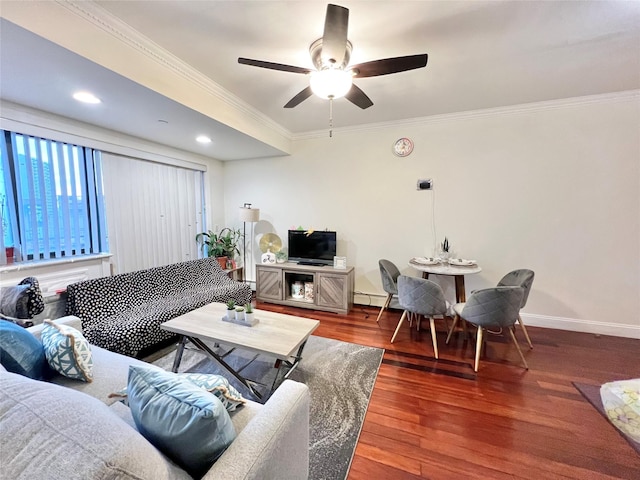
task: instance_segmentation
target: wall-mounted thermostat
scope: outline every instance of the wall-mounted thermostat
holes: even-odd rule
[[[432,179],[419,179],[417,182],[417,190],[431,190],[433,187],[433,183]]]

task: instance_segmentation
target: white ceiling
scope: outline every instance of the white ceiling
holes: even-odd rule
[[[276,155],[287,150],[286,143],[270,140],[280,135],[286,138],[328,128],[329,102],[313,97],[291,110],[281,107],[308,84],[307,76],[238,65],[238,56],[313,68],[307,47],[322,34],[327,1],[110,1],[70,2],[76,8],[91,5],[89,18],[110,34],[110,41],[141,38],[149,55],[178,65],[210,88],[217,88],[226,101],[269,133],[259,134],[260,127],[250,127],[204,104],[183,101],[185,88],[144,77],[133,60],[127,64],[118,50],[118,63],[105,52],[105,41],[73,37],[71,25],[61,25],[52,34],[51,23],[68,21],[66,15],[52,16],[48,26],[33,13],[35,7],[0,4],[1,16],[70,49],[64,49],[7,22],[1,23],[0,90],[1,98],[224,160]],[[428,52],[430,61],[425,69],[355,80],[375,104],[365,111],[342,99],[334,102],[334,127],[346,127],[549,100],[638,89],[640,85],[640,2],[636,1],[342,1],[337,3],[350,8],[349,38],[354,45],[350,63]],[[88,85],[106,100],[101,109],[92,111],[69,103],[66,89],[78,84]],[[205,150],[192,142],[199,128],[215,137],[214,145]],[[99,64],[114,68],[118,73],[106,71]],[[89,61],[68,50],[82,53]],[[21,16],[19,9],[31,9]]]

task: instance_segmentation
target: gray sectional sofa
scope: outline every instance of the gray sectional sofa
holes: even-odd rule
[[[129,365],[145,364],[138,360],[117,354],[96,346],[91,346],[93,361],[93,382],[87,383],[56,374],[50,382],[38,381],[0,369],[0,478],[23,479],[82,479],[109,478],[145,480],[184,479],[192,478],[161,453],[137,431],[128,407],[108,396],[126,386]],[[264,405],[250,401],[230,414],[237,437],[202,478],[206,480],[220,479],[235,480],[307,479],[309,463],[309,390],[304,384],[286,379]],[[80,318],[69,316],[55,321],[82,330]],[[42,325],[37,325],[28,329],[39,339]]]
[[[214,257],[201,259],[75,283],[67,287],[67,314],[77,316],[81,319],[85,336],[90,343],[127,356],[142,357],[157,345],[171,338],[175,334],[161,329],[160,324],[211,302],[226,302],[233,299],[238,305],[251,302],[252,291],[249,285],[230,279]]]

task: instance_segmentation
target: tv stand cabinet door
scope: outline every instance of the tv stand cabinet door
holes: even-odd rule
[[[259,301],[267,301],[272,300],[279,301],[283,300],[282,275],[282,270],[278,268],[268,268],[257,266],[256,269],[256,296]]]
[[[342,313],[347,313],[352,303],[353,290],[350,284],[350,275],[336,274],[330,274],[318,272],[316,274],[316,305],[325,308]]]

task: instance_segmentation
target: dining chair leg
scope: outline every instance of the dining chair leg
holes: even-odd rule
[[[509,328],[509,332],[511,336],[512,340],[515,345],[518,352],[526,369],[528,370],[529,368],[524,356],[519,346],[513,330],[512,328]]]
[[[435,321],[433,317],[430,317],[430,324],[431,334],[433,345],[436,360],[437,359],[439,358],[439,354],[438,350],[436,332],[435,325]]]
[[[533,349],[533,346],[529,336],[526,328],[522,320],[520,315],[518,315],[518,321],[521,327],[525,337],[530,349]]]
[[[482,349],[483,335],[483,328],[479,326],[478,325],[476,344],[475,361],[474,370],[477,374],[478,371],[480,355]]]
[[[393,343],[396,337],[401,325],[403,321],[406,317],[407,315],[407,311],[405,310],[402,315],[398,323],[394,333],[391,340],[391,343]]]
[[[453,322],[447,336],[445,344],[449,344],[450,339],[457,324],[459,318],[460,317],[456,314],[453,319]]]
[[[417,314],[416,323],[418,333],[420,331],[421,323],[422,316]]]
[[[393,296],[393,294],[388,294],[387,298],[378,315],[376,322],[379,323],[379,321],[384,311],[384,310],[388,308],[390,303]]]

